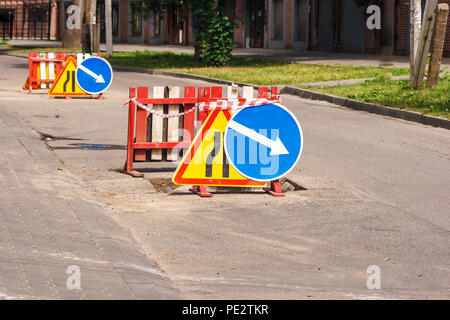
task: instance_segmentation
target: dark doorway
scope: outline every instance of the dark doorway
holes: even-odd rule
[[[105,44],[106,40],[106,32],[105,13],[105,1],[103,0],[97,0],[96,9],[96,23],[101,25],[100,26],[100,42]]]
[[[249,45],[252,48],[262,48],[264,45],[264,31],[265,9],[265,0],[255,0],[253,1],[247,1],[247,25],[249,29],[249,34],[250,38]]]
[[[395,3],[394,31],[395,29],[394,38],[394,54],[408,55],[410,47],[409,44],[409,23],[408,19],[402,18],[405,16],[409,16],[410,12],[409,3],[401,0],[396,0]]]
[[[382,53],[387,54],[392,54],[394,49],[393,46],[395,30],[395,1],[385,1],[382,10],[382,24],[381,35],[382,37],[381,42],[381,46]]]
[[[48,3],[37,3],[27,4],[25,8],[28,8],[28,39],[50,39],[50,25],[51,5],[48,1]]]
[[[308,23],[309,8],[308,10],[309,5],[307,0],[296,0],[295,3],[295,13],[294,11],[295,16],[294,35],[294,41],[307,41]]]
[[[283,40],[284,36],[284,0],[273,0],[272,3],[273,9],[271,18],[272,22],[272,31],[271,40]]]
[[[106,29],[105,6],[105,0],[97,0],[96,9],[96,23],[100,25],[100,43],[106,43]],[[111,11],[112,33],[113,38],[119,36],[119,2],[111,2]],[[130,20],[135,21],[135,19],[133,18]]]
[[[0,38],[5,39],[11,39],[13,38],[14,18],[14,10],[10,9],[4,9],[0,8]]]
[[[169,40],[169,44],[183,44],[183,4],[172,4],[168,9],[168,14]]]
[[[364,52],[365,45],[364,41],[365,37],[365,6],[357,6],[354,1],[343,1],[343,26],[342,41],[342,50],[348,52]]]
[[[334,51],[334,30],[333,7],[333,0],[319,0],[318,13],[318,49],[321,51]]]

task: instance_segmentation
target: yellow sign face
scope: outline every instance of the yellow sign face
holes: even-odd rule
[[[49,91],[49,96],[91,96],[80,88],[76,80],[76,71],[77,67],[75,59],[73,57],[69,57],[50,90]]]
[[[259,182],[247,179],[237,172],[227,160],[224,148],[224,133],[229,120],[231,117],[231,112],[227,110],[217,110],[211,112],[188,150],[184,156],[175,173],[173,179],[173,183],[181,185],[196,185],[219,186],[252,187],[262,187],[266,185],[266,182]]]

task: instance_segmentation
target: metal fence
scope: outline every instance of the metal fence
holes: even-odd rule
[[[45,40],[56,39],[58,36],[58,1],[46,0],[0,0],[0,38],[5,39],[38,39]]]

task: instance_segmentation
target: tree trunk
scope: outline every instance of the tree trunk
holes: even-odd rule
[[[81,32],[82,36],[82,52],[85,53],[91,53],[90,42],[89,22],[90,20],[90,4],[91,0],[83,0],[84,3],[82,17],[83,15],[82,30]]]
[[[82,32],[81,30],[82,38],[82,51],[85,53],[95,53],[99,52],[100,27],[96,22],[96,0],[85,0],[84,9],[84,23],[82,26]]]
[[[420,38],[415,62],[413,79],[412,84],[412,88],[418,90],[422,88],[426,65],[427,65],[428,55],[430,48],[431,38],[433,33],[435,17],[435,11],[437,7],[438,0],[427,0],[426,2],[422,26],[421,34]]]
[[[415,63],[417,52],[417,48],[419,43],[421,28],[421,0],[410,0],[410,22],[411,20],[410,27],[410,80],[412,85],[414,73]]]
[[[89,24],[90,44],[90,51],[91,53],[96,52],[98,52],[97,39],[96,18],[96,0],[91,0],[90,3],[90,9],[89,18],[90,16]]]
[[[82,35],[81,29],[82,19],[82,0],[73,0],[72,4],[68,8],[66,12],[68,16],[67,21],[64,21],[65,25],[62,44],[63,48],[76,48],[80,47],[81,43]],[[56,7],[57,2],[54,2]],[[52,20],[53,18],[53,12],[52,14]]]
[[[106,37],[106,48],[107,56],[111,58],[113,50],[112,35],[112,19],[111,4],[111,0],[105,0],[105,17]]]
[[[428,73],[427,82],[427,87],[430,88],[438,84],[441,63],[445,38],[447,22],[448,18],[449,8],[448,4],[444,3],[440,3],[436,12],[436,17],[434,37],[433,36],[431,54]]]

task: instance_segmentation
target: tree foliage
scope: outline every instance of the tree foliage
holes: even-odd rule
[[[234,45],[233,37],[233,33],[236,26],[236,21],[233,21],[233,17],[228,17],[224,12],[224,7],[220,6],[217,1],[201,0],[191,0],[193,7],[193,13],[198,22],[194,32],[199,49],[201,59],[211,66],[222,66],[230,64],[231,61],[232,49]]]
[[[234,17],[224,12],[234,12],[235,0],[140,0],[144,12],[150,12],[161,13],[166,8],[170,6],[182,6],[190,9],[194,17],[194,34],[196,41],[196,50],[199,50],[199,56],[202,61],[211,66],[221,66],[228,65],[231,61],[232,49],[234,45],[233,36],[237,21]]]

